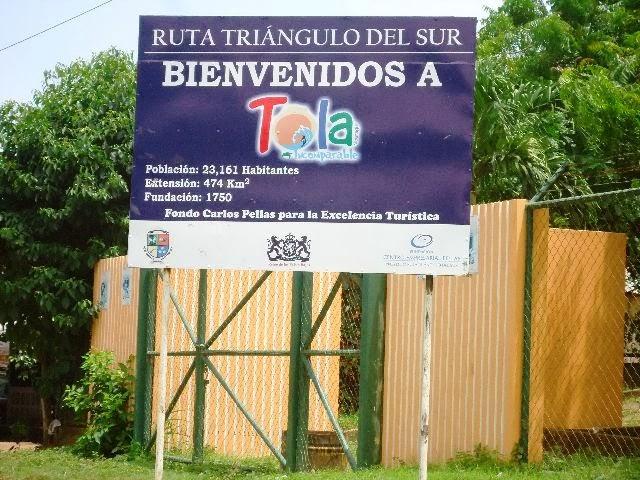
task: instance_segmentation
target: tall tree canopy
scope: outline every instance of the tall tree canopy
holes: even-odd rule
[[[5,103],[0,108],[0,257],[0,323],[5,324],[12,349],[19,349],[37,358],[40,368],[38,385],[45,398],[58,397],[81,353],[86,352],[88,325],[95,311],[91,301],[93,265],[99,258],[123,253],[126,243],[135,92],[135,68],[131,56],[113,50],[96,55],[89,61],[77,61],[67,66],[59,66],[46,74],[42,90],[35,93],[32,104]]]
[[[559,185],[564,194],[583,193],[628,184],[640,177],[640,150],[637,145],[640,134],[640,0],[506,0],[502,7],[490,13],[479,34],[474,149],[474,189],[479,201],[489,201],[520,197],[530,198],[556,168],[567,161],[571,165],[570,172]]]
[[[501,7],[491,12],[479,34],[474,142],[474,188],[478,202],[532,197],[559,165],[568,164],[568,170],[555,187],[555,196],[570,196],[640,186],[640,0],[506,0]],[[611,198],[594,203],[553,208],[551,213],[553,225],[624,232],[628,235],[627,286],[640,292],[640,196]]]

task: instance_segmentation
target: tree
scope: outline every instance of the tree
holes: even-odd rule
[[[5,103],[0,108],[0,262],[0,323],[6,324],[6,336],[14,348],[33,356],[40,366],[36,384],[43,398],[43,413],[45,427],[50,409],[48,402],[60,400],[65,384],[72,380],[82,354],[86,352],[90,321],[97,311],[92,303],[92,268],[100,257],[123,254],[126,245],[135,94],[135,68],[131,55],[114,50],[95,55],[90,61],[77,61],[46,73],[42,91],[35,93],[32,104]]]
[[[540,0],[506,0],[503,6],[491,12],[479,34],[474,151],[474,187],[478,200],[489,201],[518,197],[530,198],[556,168],[567,161],[571,169],[557,189],[564,194],[590,193],[606,187],[601,184],[629,185],[640,177],[640,150],[637,146],[640,130],[640,3],[636,0],[553,0],[547,3]]]
[[[521,197],[530,199],[560,165],[568,164],[568,171],[555,186],[555,196],[568,196],[640,186],[640,40],[640,1],[633,0],[507,0],[499,9],[491,11],[479,35],[474,143],[474,189],[478,200],[485,202]],[[551,221],[557,226],[624,232],[628,234],[628,285],[640,292],[640,197],[627,198],[586,205],[554,208]]]

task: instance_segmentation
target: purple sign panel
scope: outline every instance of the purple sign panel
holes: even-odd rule
[[[471,18],[385,17],[179,17],[143,16],[140,23],[135,148],[130,217],[129,264],[153,269],[166,267],[455,274],[468,272],[471,166],[476,20]]]

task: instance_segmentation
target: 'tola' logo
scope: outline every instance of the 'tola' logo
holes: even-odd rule
[[[331,104],[328,98],[319,99],[315,113],[305,104],[289,103],[289,97],[282,95],[271,95],[252,99],[247,105],[248,109],[260,113],[256,146],[259,155],[268,155],[273,145],[280,152],[282,160],[301,162],[313,162],[324,163],[331,162],[352,163],[360,160],[360,154],[356,148],[359,142],[360,127],[352,113],[346,110],[331,112]]]

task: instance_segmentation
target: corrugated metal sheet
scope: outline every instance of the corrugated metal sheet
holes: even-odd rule
[[[479,443],[508,457],[519,439],[524,268],[525,230],[524,199],[472,207],[474,214],[479,216],[479,274],[469,277],[438,277],[434,284],[433,352],[430,423],[430,460],[436,462],[450,459],[461,451],[471,451]],[[421,341],[424,325],[424,281],[416,277],[390,275],[388,279],[383,421],[383,464],[388,466],[416,462],[419,430]]]
[[[98,262],[94,270],[94,304],[100,304],[100,285],[103,278],[107,278],[110,290],[108,306],[100,311],[98,316],[92,324],[91,337],[91,348],[98,350],[110,350],[114,352],[118,362],[126,363],[131,356],[135,355],[137,332],[137,317],[139,269],[131,269],[131,280],[129,285],[131,297],[128,305],[123,304],[123,272],[126,268],[126,256],[105,259]]]

